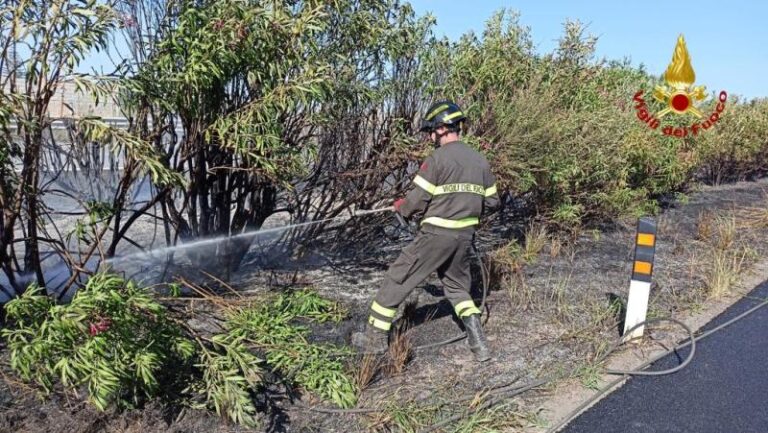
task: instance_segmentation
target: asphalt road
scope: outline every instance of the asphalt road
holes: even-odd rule
[[[692,432],[701,433],[768,433],[768,305],[740,321],[698,342],[694,359],[688,367],[675,374],[659,377],[635,377],[570,423],[562,432],[571,433],[601,433],[605,432],[644,433]],[[704,330],[711,329],[760,303],[756,298],[768,299],[768,280],[705,326]],[[674,367],[689,353],[687,347],[679,352],[679,357],[673,354],[660,360],[648,369],[659,370]]]

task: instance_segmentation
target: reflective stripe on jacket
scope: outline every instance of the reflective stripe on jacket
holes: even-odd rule
[[[457,141],[443,145],[437,149],[425,160],[413,181],[415,186],[408,194],[400,207],[400,213],[407,218],[416,214],[425,213],[420,224],[451,229],[464,229],[478,224],[480,216],[494,211],[498,206],[498,198],[494,176],[491,172],[487,159],[480,153],[470,148],[466,144]]]

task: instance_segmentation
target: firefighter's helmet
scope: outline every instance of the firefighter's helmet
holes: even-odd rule
[[[425,115],[422,120],[420,128],[420,132],[432,132],[441,125],[459,127],[461,123],[467,120],[466,116],[458,105],[451,101],[448,100],[435,103],[427,110]]]

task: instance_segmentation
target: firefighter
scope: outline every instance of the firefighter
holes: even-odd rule
[[[423,118],[420,131],[428,134],[437,149],[423,162],[413,181],[414,186],[405,198],[395,201],[394,210],[406,218],[421,216],[420,229],[414,239],[391,265],[371,305],[365,331],[353,334],[352,343],[366,351],[385,351],[388,344],[388,335],[398,307],[415,287],[435,271],[443,284],[445,296],[451,303],[457,316],[461,319],[465,327],[469,346],[477,361],[488,361],[490,354],[480,321],[480,311],[470,295],[470,258],[473,236],[481,215],[488,214],[498,207],[498,198],[494,176],[485,157],[459,140],[466,117],[458,105],[450,101],[441,101],[431,106]]]

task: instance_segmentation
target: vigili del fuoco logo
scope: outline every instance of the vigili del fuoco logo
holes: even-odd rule
[[[664,74],[665,85],[656,85],[652,97],[666,106],[662,109],[655,113],[650,110],[643,97],[644,93],[641,89],[634,96],[635,108],[638,119],[648,125],[649,128],[656,130],[661,126],[661,119],[670,114],[683,116],[692,115],[698,119],[688,126],[677,127],[673,126],[665,126],[661,129],[664,135],[682,138],[689,136],[695,136],[716,124],[725,108],[728,93],[721,91],[718,96],[718,102],[713,112],[705,115],[693,104],[706,99],[705,86],[694,86],[695,78],[695,73],[691,65],[691,61],[682,33],[678,38],[672,59]]]

